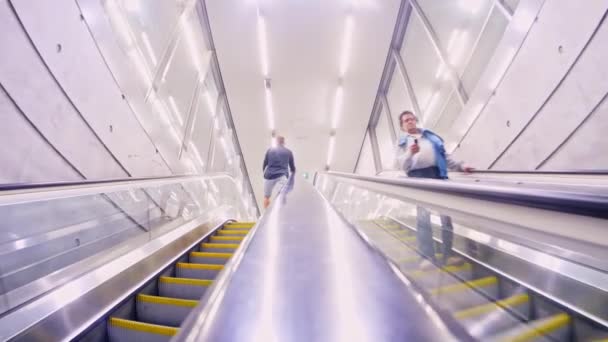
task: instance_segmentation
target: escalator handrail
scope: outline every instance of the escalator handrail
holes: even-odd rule
[[[365,176],[349,173],[331,171],[317,173],[336,177],[414,189],[478,199],[489,201],[550,210],[579,215],[608,219],[608,193],[564,190],[553,190],[516,187],[508,185],[497,185],[475,184],[451,181],[447,182],[442,180],[401,178],[391,178],[371,176]]]
[[[185,180],[207,176],[207,174],[203,175],[191,174],[184,174],[182,175],[177,175],[157,177],[134,177],[110,179],[92,180],[70,181],[65,181],[45,183],[12,183],[0,184],[0,193],[6,191],[30,190],[39,189],[48,189],[60,187],[91,186],[122,183],[129,182],[135,182],[173,179],[178,180],[182,179]]]

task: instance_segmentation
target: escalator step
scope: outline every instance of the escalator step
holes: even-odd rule
[[[192,263],[176,263],[176,276],[181,278],[202,279],[215,279],[218,273],[223,269],[223,265],[208,264]]]
[[[201,251],[206,252],[218,252],[231,253],[238,248],[239,244],[217,243],[202,243],[201,246]]]
[[[184,299],[197,300],[203,296],[207,288],[212,284],[212,280],[166,277],[160,277],[158,285],[160,296]]]
[[[495,310],[503,308],[511,308],[515,307],[529,303],[529,296],[526,294],[518,294],[503,300],[498,301],[494,303],[489,303],[484,305],[478,306],[463,310],[454,313],[454,317],[461,320],[466,319],[482,316],[495,311]]]
[[[224,253],[202,252],[190,252],[190,262],[192,263],[207,264],[211,264],[222,265],[226,263],[229,258],[234,254],[230,253]]]
[[[254,225],[254,223],[226,223],[223,228],[226,229],[247,229],[247,230],[251,229]]]
[[[498,278],[494,276],[489,276],[471,281],[444,286],[430,290],[429,292],[432,296],[437,297],[440,306],[450,311],[457,311],[488,303],[489,298],[494,299],[498,297]],[[485,294],[488,297],[485,297],[476,291],[476,290]]]
[[[217,235],[220,236],[244,236],[250,231],[246,230],[229,230],[221,229],[217,231]]]
[[[443,286],[459,283],[470,280],[472,277],[472,265],[469,263],[464,263],[461,265],[453,265],[441,267],[442,268],[436,267],[426,270],[418,270],[407,273],[414,281],[424,288]]]
[[[244,238],[245,237],[235,236],[213,236],[209,239],[211,243],[235,243],[237,244],[241,242]]]
[[[148,323],[165,325],[178,327],[190,312],[199,302],[195,300],[190,300],[167,297],[155,296],[140,294],[136,296],[136,308],[138,320]]]
[[[524,318],[529,317],[530,309],[530,302],[529,297],[526,293],[515,295],[505,299],[492,303],[484,304],[455,312],[454,317],[458,319],[472,336],[481,340],[486,339],[487,337],[512,328],[522,323],[512,312],[516,312],[518,316]]]
[[[560,313],[546,318],[536,320],[526,325],[516,327],[492,337],[491,340],[496,341],[511,341],[515,342],[536,341],[558,341],[567,340],[571,320],[570,316],[564,313]]]
[[[223,226],[226,229],[251,229],[255,224],[255,222],[235,222],[233,223],[228,223]]]
[[[170,341],[172,337],[178,333],[179,329],[174,327],[138,322],[114,317],[110,317],[108,324],[108,333],[109,341],[116,342],[142,341],[159,342]]]

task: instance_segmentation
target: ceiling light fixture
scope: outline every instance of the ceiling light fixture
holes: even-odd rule
[[[264,77],[268,77],[269,75],[268,47],[267,43],[267,39],[266,22],[264,17],[258,9],[257,26],[258,24],[258,42],[260,57],[260,61],[261,65],[262,73]]]
[[[328,153],[327,157],[326,166],[329,168],[333,159],[334,152],[335,146],[335,135],[331,135],[329,140],[328,149]]]
[[[148,54],[153,65],[157,65],[157,59],[148,36],[145,32],[141,33],[142,40],[146,49],[147,54]]]
[[[461,0],[460,2],[460,6],[462,9],[469,10],[471,14],[475,14],[479,12],[484,4],[485,0]]]
[[[178,121],[180,126],[183,126],[183,120],[181,114],[181,113],[178,108],[174,98],[173,96],[169,96],[169,104],[174,114]]]
[[[271,90],[270,80],[266,79],[268,80],[265,80],[265,100],[267,115],[268,124],[271,131],[274,131],[275,127],[274,122],[274,115]]]
[[[180,22],[180,26],[181,26],[190,55],[192,61],[197,71],[201,72],[201,64],[200,51],[199,51],[194,32],[191,25],[189,25],[188,18],[187,16],[183,16]]]
[[[331,127],[333,130],[337,129],[337,128],[341,115],[343,103],[343,87],[340,83],[338,86],[335,94],[333,111],[332,116],[332,120]]]
[[[352,41],[354,26],[354,19],[353,15],[349,13],[346,18],[345,23],[344,34],[343,38],[341,55],[339,69],[339,74],[341,78],[345,75],[349,65],[351,52]]]

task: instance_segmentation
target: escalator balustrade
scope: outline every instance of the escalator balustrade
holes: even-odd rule
[[[608,332],[597,329],[580,334],[583,338],[574,333],[574,316],[566,311],[531,292],[527,289],[491,272],[475,262],[465,258],[454,264],[437,265],[422,257],[417,251],[416,231],[393,220],[381,219],[360,221],[358,226],[385,255],[399,266],[403,273],[421,289],[442,309],[450,313],[475,338],[486,341],[551,341],[608,340]],[[435,260],[442,260],[442,255],[438,253]]]

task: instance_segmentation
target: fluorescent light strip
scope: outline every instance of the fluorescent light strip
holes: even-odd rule
[[[178,121],[180,126],[183,126],[184,123],[182,118],[181,113],[178,108],[174,98],[173,96],[169,96],[169,104],[174,114]]]
[[[275,128],[274,123],[274,115],[272,102],[272,98],[271,89],[269,88],[265,88],[265,100],[267,113],[267,117],[269,126],[269,128],[272,132]]]
[[[207,89],[205,92],[205,101],[207,104],[209,112],[212,118],[215,114],[215,109],[213,104],[213,100],[210,91]]]
[[[147,34],[144,32],[141,33],[142,40],[146,49],[146,51],[150,58],[153,64],[156,65],[157,63],[157,59],[154,52]]]
[[[333,159],[334,152],[335,146],[335,136],[331,135],[330,138],[328,148],[328,152],[326,165],[329,167],[330,166]]]
[[[183,18],[180,23],[191,58],[192,61],[197,71],[201,72],[201,65],[200,50],[198,49],[198,45],[196,41],[195,34],[193,30],[191,25],[189,25],[187,16],[183,16]]]
[[[258,41],[261,67],[263,76],[267,78],[269,74],[268,48],[267,39],[266,22],[264,16],[258,11],[258,16],[257,20],[258,30]]]
[[[133,46],[133,39],[132,39],[130,26],[128,22],[124,17],[120,6],[116,0],[110,0],[106,2],[106,9],[109,13],[110,19],[114,27],[118,32],[127,46]]]
[[[343,86],[339,85],[337,89],[335,94],[333,111],[332,116],[332,122],[331,126],[334,130],[336,129],[340,119],[343,105]]]
[[[354,19],[352,14],[348,14],[345,21],[345,25],[340,62],[339,71],[340,77],[344,76],[348,68],[350,59],[353,33],[354,27]]]

